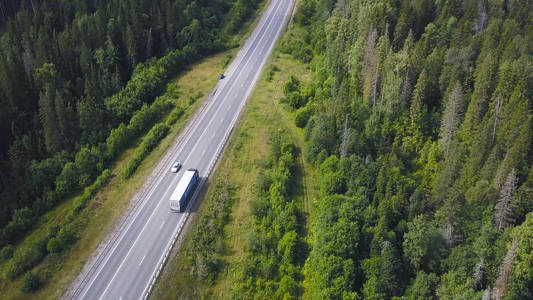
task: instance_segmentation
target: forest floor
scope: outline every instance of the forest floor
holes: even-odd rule
[[[253,220],[250,203],[253,196],[253,186],[260,174],[266,170],[270,147],[269,142],[271,134],[277,131],[285,132],[299,149],[299,165],[295,174],[297,182],[294,193],[296,202],[306,214],[307,229],[312,218],[311,213],[312,202],[318,197],[318,172],[305,160],[304,143],[304,131],[294,125],[294,114],[281,105],[279,101],[283,96],[282,88],[289,75],[293,75],[303,82],[310,82],[313,72],[304,64],[296,60],[291,56],[280,52],[278,43],[258,83],[241,116],[240,124],[238,125],[216,170],[210,179],[210,182],[227,181],[235,187],[234,200],[231,212],[230,220],[224,229],[224,241],[223,268],[213,284],[207,284],[188,275],[185,266],[187,260],[180,249],[192,241],[192,235],[187,235],[183,243],[174,247],[171,257],[155,286],[151,296],[152,299],[202,299],[207,298],[226,299],[230,297],[237,266],[244,259],[248,236]],[[191,227],[195,227],[194,220],[206,213],[206,209],[214,199],[214,185],[210,185],[206,193],[206,197],[199,206],[198,215],[191,215],[189,221]],[[286,31],[281,39],[288,38]],[[280,70],[272,72],[276,68]]]

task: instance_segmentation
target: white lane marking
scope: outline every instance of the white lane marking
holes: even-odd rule
[[[216,134],[216,133],[217,132],[213,133],[212,138],[215,138]]]
[[[258,40],[258,46],[263,39],[264,39],[265,35],[259,36],[259,32],[261,32],[266,25],[265,33],[267,32],[275,16],[266,24],[269,17],[272,13],[272,11],[277,12],[279,6],[275,5],[271,5],[268,9],[263,18],[261,18],[260,23],[256,27],[252,35],[246,42],[245,46],[239,52],[246,53],[250,50],[254,43],[254,42]],[[198,116],[198,120],[190,129],[184,137],[185,139],[179,147],[176,153],[180,154],[183,149],[188,142],[192,137],[199,126],[204,120],[211,108],[218,101],[211,101],[206,107],[202,114]],[[234,69],[238,67],[242,63],[244,58],[240,58],[233,61],[229,68],[228,67],[227,73],[230,73],[229,69],[233,68]],[[243,65],[241,70],[234,76],[238,77],[241,73],[251,61],[250,57],[247,62]],[[224,83],[219,94],[219,97],[222,93],[222,91],[226,86],[226,84]],[[228,93],[233,88],[233,84],[231,83],[228,89]],[[254,52],[259,48],[257,46],[252,52],[252,57]],[[227,95],[222,100],[223,103],[227,96]],[[218,113],[218,109],[215,112],[216,115]],[[189,126],[185,130],[189,130]],[[234,75],[232,73],[231,77]]]
[[[135,222],[134,222],[141,213],[146,205],[150,201],[146,201],[156,192],[157,188],[161,182],[165,177],[166,173],[162,173],[162,175],[158,178],[156,183],[152,186],[150,191],[141,204],[141,205],[134,214],[129,224],[127,224],[125,229],[121,232],[114,245],[112,249],[107,253],[104,261],[100,265],[96,270],[100,270],[95,274],[99,274],[103,269],[116,250],[119,245],[127,234],[130,229]],[[83,299],[98,276],[93,276],[92,280],[85,286],[85,290],[79,299]],[[171,181],[174,182],[174,179]]]
[[[111,285],[114,279],[121,269],[124,263],[127,259],[129,256],[145,230],[153,216],[154,216],[156,211],[158,211],[159,206],[166,201],[159,201],[159,202],[156,207],[152,212],[152,213],[145,224],[132,245],[128,251],[126,255],[115,272],[113,276],[106,287],[106,288],[102,294],[99,298],[99,299],[103,299],[107,291]],[[164,194],[165,196],[168,192],[168,190],[174,185],[170,185],[167,189]],[[167,197],[163,197],[164,200]]]
[[[234,104],[237,104],[237,107],[243,107],[247,98],[250,94],[254,86],[250,85],[247,90],[247,91],[244,96],[240,102],[235,102],[231,104],[231,108],[233,108]],[[236,113],[228,128],[226,132],[227,132],[231,131],[234,125],[235,121],[239,115],[239,112],[236,112]],[[263,59],[258,61],[262,62],[259,64],[260,66],[257,70],[261,70],[264,66],[266,59],[265,57],[259,57]],[[256,81],[259,76],[260,72],[256,72],[253,77],[252,82]],[[269,54],[271,52],[273,48],[275,43],[271,42],[269,46],[268,50]],[[276,40],[280,33],[280,29],[279,31],[278,29],[274,35],[274,41]],[[283,15],[282,19],[285,20],[287,16],[287,12],[286,11]],[[211,160],[210,164],[208,166],[217,158],[216,154]],[[272,21],[277,18],[273,16],[273,18],[268,26],[272,25]],[[204,131],[206,131],[210,126],[211,121],[207,126]],[[255,50],[259,49],[260,45],[259,43]],[[234,88],[233,84],[230,88],[230,90]],[[219,145],[215,154],[221,146]],[[277,13],[279,9],[276,9],[275,13]],[[263,38],[260,42],[260,43],[264,41],[264,39]],[[242,68],[246,68],[247,64]],[[248,73],[248,77],[252,74]],[[239,79],[237,75],[236,80]],[[218,111],[214,113],[217,115]],[[202,137],[200,136],[199,140]],[[266,30],[268,31],[270,28]],[[252,54],[256,52],[254,50],[254,52]],[[242,71],[238,73],[242,73]],[[223,138],[222,143],[224,139],[225,138]],[[260,49],[259,52],[261,51]],[[243,85],[242,83],[241,86]]]
[[[230,85],[228,89],[228,92],[225,97],[218,102],[221,102],[219,106],[214,113],[213,116],[207,124],[189,153],[189,154],[184,161],[188,161],[190,157],[195,151],[194,151],[199,144],[202,138],[211,125],[214,120],[214,116],[218,115],[219,111],[222,109],[223,105],[229,97],[230,93],[238,83],[237,84],[237,79],[243,72],[246,68],[253,60],[254,53],[259,50],[259,45],[264,39],[264,34],[258,42],[258,46],[253,49],[251,55],[242,67],[242,69],[237,73],[236,78],[233,82],[229,83]],[[266,31],[268,31],[270,27],[273,23],[274,17],[268,23]],[[278,6],[278,8],[280,7],[282,6]],[[277,13],[277,8],[276,11]]]
[[[147,255],[144,255],[139,264],[139,266],[141,266],[143,261],[144,261],[144,260],[146,256]]]
[[[160,226],[160,231],[162,229],[165,223],[165,222],[164,220]]]
[[[225,118],[221,118],[220,123],[222,123],[223,122]]]
[[[205,154],[207,149],[204,149],[201,155],[202,158]]]
[[[243,97],[239,106],[243,107],[246,101],[246,100],[250,95],[253,89],[254,85],[255,84],[251,84],[246,92],[244,97]],[[226,135],[230,134],[229,133],[235,125],[236,120],[240,113],[236,113],[234,117],[230,123],[230,125],[224,135],[223,142],[224,140]],[[266,58],[264,57],[260,64],[260,66],[257,70],[262,70],[266,62]],[[252,80],[252,83],[258,79],[260,72],[257,72],[253,75],[255,75]],[[217,159],[217,155],[215,155],[211,160],[208,166],[211,166],[216,159]],[[281,31],[279,29],[278,31],[274,37],[274,41],[276,41],[277,40],[279,36]],[[271,53],[275,43],[271,43],[270,47],[268,49],[268,53]],[[287,12],[285,12],[283,19],[284,21],[287,17]],[[217,149],[217,153],[219,151],[220,145]]]
[[[123,299],[123,296],[122,296],[118,299],[121,300]]]

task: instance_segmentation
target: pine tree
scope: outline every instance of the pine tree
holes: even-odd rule
[[[153,56],[153,42],[152,29],[151,27],[148,31],[147,36],[146,48],[145,52],[146,54],[146,58],[149,58]]]
[[[427,74],[426,70],[423,70],[418,79],[414,89],[410,109],[410,117],[412,133],[416,130],[420,130],[421,126],[422,111],[423,101],[425,96],[425,92],[428,82]]]
[[[34,70],[34,59],[30,44],[29,38],[25,37],[24,40],[24,51],[22,55],[22,57],[24,69],[26,73],[27,78],[30,79],[32,78],[32,74]]]
[[[481,34],[486,28],[488,24],[489,17],[486,10],[484,1],[479,1],[478,4],[477,16],[476,20],[474,24],[474,29],[476,34]]]
[[[484,260],[482,257],[478,263],[477,262],[474,268],[474,272],[473,277],[475,286],[477,287],[481,287],[483,279],[484,279]]]
[[[500,197],[498,200],[495,208],[494,219],[495,224],[499,231],[502,231],[506,228],[513,223],[512,210],[512,203],[514,199],[514,195],[516,190],[517,178],[515,169],[512,169],[508,175],[506,180],[500,192]]]
[[[55,97],[55,91],[52,91],[52,89],[46,89],[45,91],[40,93],[39,106],[39,114],[44,133],[45,141],[46,148],[48,152],[52,153],[60,150],[60,143],[61,141],[58,121],[56,113],[55,105],[54,101]]]
[[[491,292],[489,287],[487,287],[484,291],[482,298],[482,300],[491,300]]]
[[[131,26],[128,25],[126,30],[125,37],[126,44],[128,55],[128,59],[132,70],[133,69],[134,69],[137,63],[136,41],[135,38],[134,33],[131,27]]]
[[[508,280],[512,272],[519,244],[520,239],[518,236],[514,238],[510,248],[507,253],[500,267],[500,271],[499,276],[495,282],[494,290],[493,290],[492,294],[493,299],[498,300],[503,299],[507,291]]]
[[[493,127],[492,138],[492,142],[494,142],[496,136],[497,128],[499,124],[501,117],[503,102],[500,96],[497,96],[496,101],[494,108],[494,118]]]
[[[408,129],[408,136],[406,136],[404,142],[405,148],[408,152],[417,151],[421,150],[423,145],[422,123],[424,96],[425,98],[426,88],[428,84],[428,80],[426,70],[423,70],[418,79],[414,89],[409,112],[410,121]]]
[[[346,115],[345,118],[342,136],[342,140],[340,148],[340,157],[343,158],[346,156],[347,147],[347,143],[349,139],[350,133],[348,127],[348,115]]]
[[[440,133],[439,131],[440,139],[440,143],[446,154],[449,152],[450,146],[453,139],[456,133],[459,128],[461,122],[463,110],[463,97],[461,84],[457,80],[448,98],[448,102],[446,103],[443,115],[441,122]]]
[[[398,292],[399,280],[397,276],[400,272],[400,264],[398,259],[396,255],[396,251],[390,242],[386,241],[382,244],[380,271],[379,274],[379,289],[383,291],[383,293],[387,295],[387,298],[397,295]]]
[[[369,31],[367,39],[365,49],[364,68],[363,73],[364,81],[364,85],[363,96],[366,101],[371,102],[374,107],[375,103],[375,86],[377,85],[378,67],[378,55],[376,47],[377,37],[377,31],[374,27]]]

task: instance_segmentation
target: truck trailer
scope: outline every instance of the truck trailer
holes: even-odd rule
[[[189,169],[185,171],[176,188],[172,194],[170,198],[170,207],[171,211],[178,212],[183,212],[187,205],[189,199],[193,194],[199,177],[197,169]]]

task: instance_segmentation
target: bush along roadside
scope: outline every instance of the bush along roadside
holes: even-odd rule
[[[217,180],[214,184],[213,192],[206,203],[207,207],[203,211],[198,218],[192,232],[189,235],[190,242],[186,244],[184,251],[185,257],[184,270],[188,271],[187,273],[204,283],[209,284],[213,283],[216,279],[223,266],[222,256],[225,250],[224,239],[225,241],[224,226],[230,221],[231,208],[234,202],[234,193],[235,187],[227,181],[223,180]]]
[[[122,173],[123,177],[128,178],[132,176],[139,166],[144,158],[148,156],[148,155],[159,143],[168,133],[170,127],[164,123],[158,123],[152,128],[144,138],[140,146],[136,151],[136,152],[125,168]]]
[[[307,247],[305,242],[302,238],[304,227],[303,215],[295,200],[291,188],[295,182],[295,171],[297,167],[297,148],[293,143],[287,142],[288,138],[283,136],[275,135],[271,140],[270,170],[263,174],[257,179],[251,206],[254,220],[250,233],[246,250],[246,258],[237,268],[237,278],[232,291],[232,299],[250,299],[257,295],[262,295],[262,298],[281,299],[293,299],[301,295],[302,268],[307,255]]]
[[[48,254],[59,254],[73,245],[77,239],[78,231],[80,226],[76,226],[76,217],[91,198],[103,187],[108,183],[111,178],[111,171],[105,170],[97,179],[93,185],[86,187],[83,193],[74,200],[74,204],[63,224],[55,224],[50,227],[47,234],[43,237],[13,251],[11,251],[12,255],[4,266],[2,274],[5,278],[12,279],[16,278],[27,271],[31,269],[43,260]],[[24,276],[22,290],[25,292],[34,291],[43,285],[38,274],[29,272]]]

